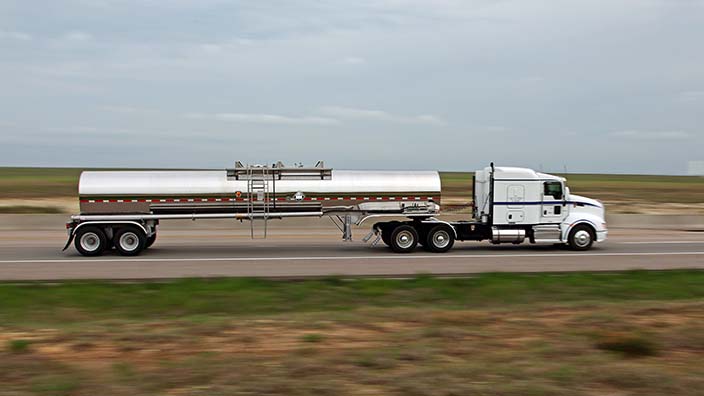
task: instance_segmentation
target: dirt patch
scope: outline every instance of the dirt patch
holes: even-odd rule
[[[298,390],[326,394],[453,394],[484,393],[499,390],[503,394],[525,394],[537,389],[539,394],[592,394],[607,391],[617,394],[659,394],[693,394],[704,385],[704,377],[697,365],[704,339],[695,333],[704,316],[704,305],[700,302],[680,303],[649,303],[564,306],[556,305],[506,310],[469,309],[451,310],[378,309],[351,313],[338,318],[321,314],[278,316],[243,320],[225,319],[209,323],[162,320],[156,321],[88,324],[86,330],[0,328],[0,341],[4,344],[20,338],[31,341],[26,354],[2,352],[5,364],[14,364],[22,370],[31,370],[54,386],[73,384],[73,394],[87,394],[101,389],[123,389],[125,394],[145,392],[176,394],[242,393],[297,394]],[[634,340],[648,344],[650,354],[631,356],[609,351],[603,339],[614,340],[614,334],[625,341]],[[12,377],[8,389],[31,388],[26,376]],[[42,365],[34,366],[24,364],[30,357]],[[661,373],[666,372],[669,379],[663,383]]]

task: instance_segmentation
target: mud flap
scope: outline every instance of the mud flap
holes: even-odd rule
[[[66,243],[62,251],[64,251],[69,247],[73,240],[75,236],[75,232],[72,230]]]

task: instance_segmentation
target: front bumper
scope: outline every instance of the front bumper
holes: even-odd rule
[[[602,242],[606,240],[608,235],[608,230],[602,230],[596,232],[596,242]]]

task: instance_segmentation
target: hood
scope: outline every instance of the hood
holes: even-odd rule
[[[581,203],[587,206],[591,206],[600,208],[604,208],[604,205],[600,202],[594,199],[593,199],[579,195],[570,193],[570,203]]]

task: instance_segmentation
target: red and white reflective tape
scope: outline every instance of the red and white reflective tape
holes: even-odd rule
[[[249,201],[249,198],[164,198],[162,199],[81,199],[80,203],[151,203],[155,202],[162,203],[175,203],[186,202],[190,203],[199,202],[244,202]],[[420,196],[411,197],[405,196],[385,196],[371,197],[367,196],[363,197],[353,196],[347,197],[306,197],[302,199],[305,201],[328,201],[332,200],[343,201],[365,201],[374,200],[381,201],[412,200],[420,201],[421,200],[434,200],[435,198],[431,196],[424,197]],[[264,201],[287,201],[287,198],[279,197],[265,199]]]

